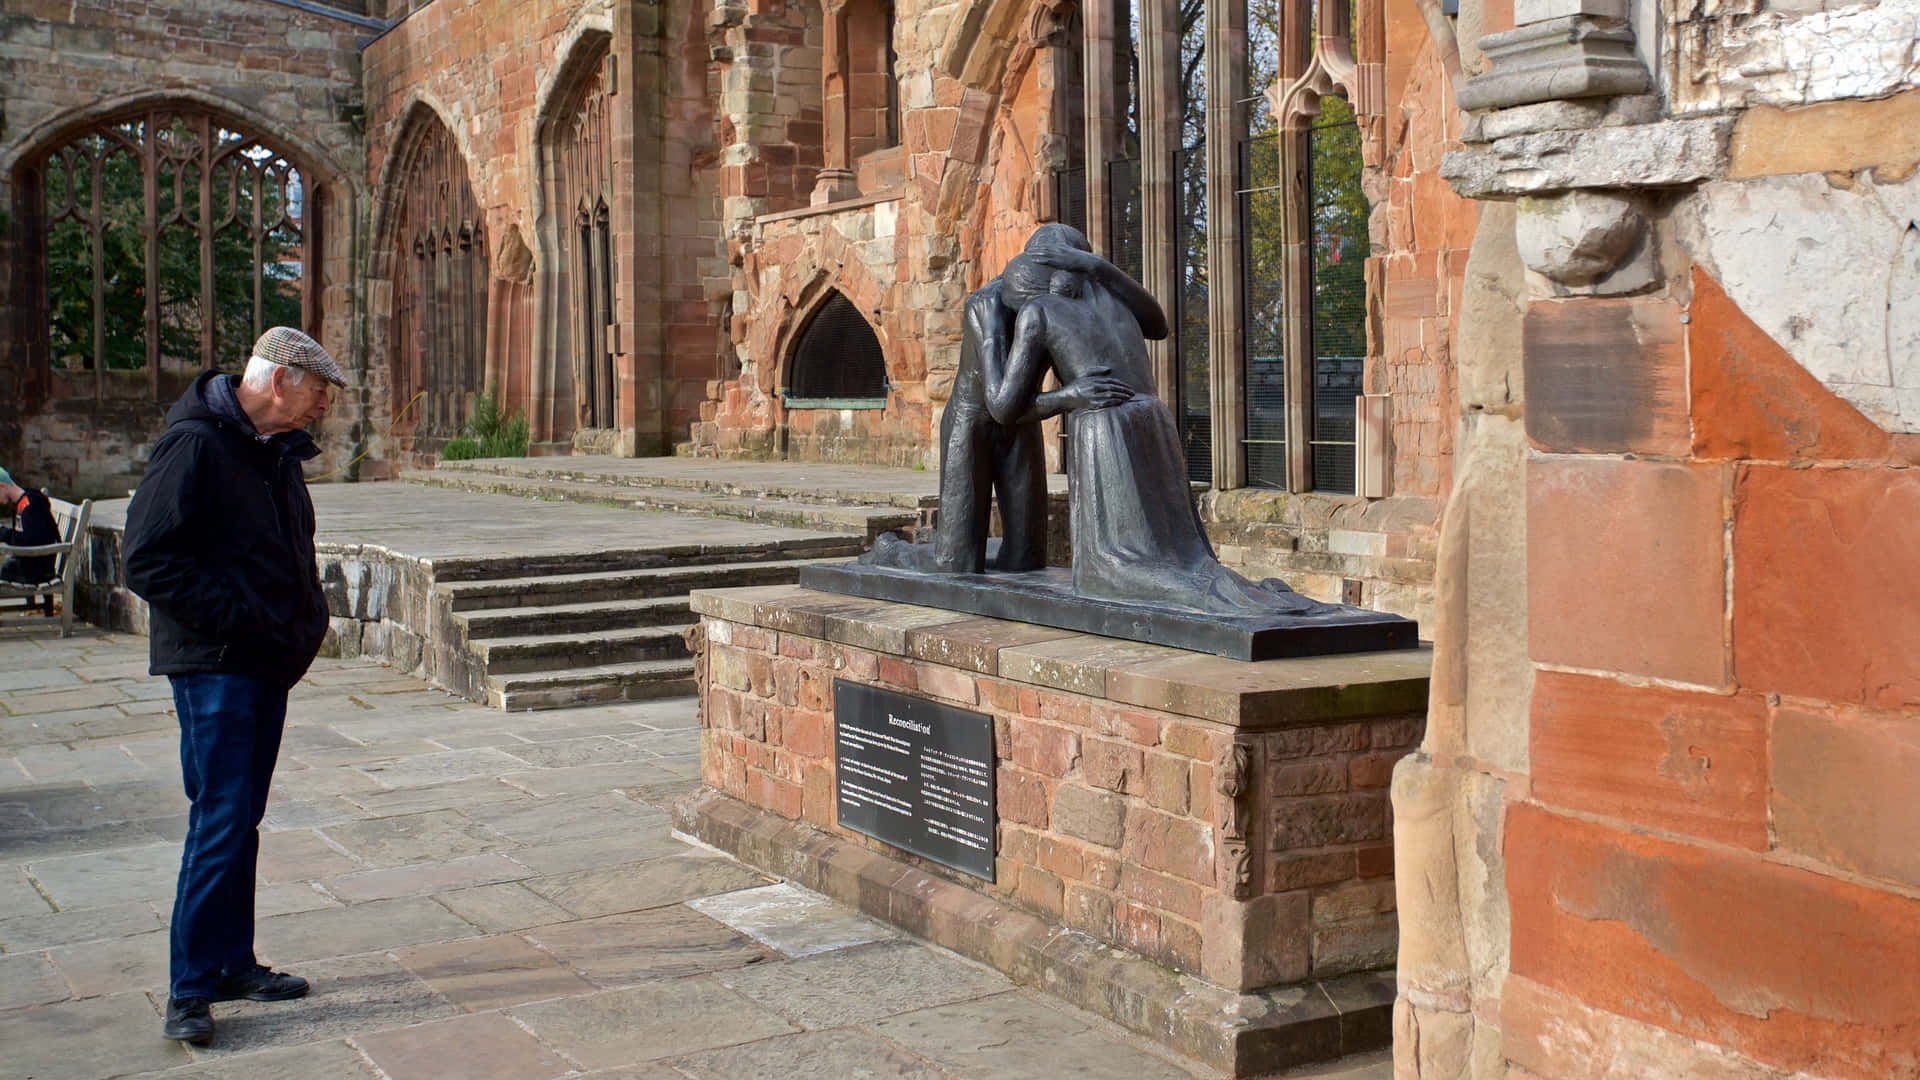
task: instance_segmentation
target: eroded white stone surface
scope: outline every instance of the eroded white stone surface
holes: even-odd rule
[[[1920,178],[1883,185],[1864,172],[1851,182],[1808,173],[1705,185],[1687,203],[1688,246],[1746,314],[1822,382],[1890,431],[1920,431]]]
[[[1750,13],[1740,10],[1760,5],[1700,0],[1673,25],[1675,68],[1670,84],[1676,112],[1716,110],[1747,105],[1797,105],[1845,99],[1884,96],[1920,82],[1920,0],[1874,0],[1803,13],[1774,9]]]

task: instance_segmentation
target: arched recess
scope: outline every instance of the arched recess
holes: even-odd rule
[[[12,388],[17,406],[31,411],[50,398],[171,400],[192,376],[209,367],[238,369],[254,337],[269,325],[295,325],[320,337],[323,224],[352,206],[351,187],[313,149],[277,131],[271,121],[211,95],[185,91],[120,97],[52,118],[18,139],[3,157],[13,191],[6,255],[4,318],[7,359],[18,380]]]
[[[790,408],[803,403],[833,402],[833,407],[847,407],[855,401],[867,407],[884,407],[888,384],[885,353],[876,332],[854,303],[837,289],[828,289],[793,333],[782,385],[783,397]]]
[[[549,255],[542,273],[543,321],[549,342],[543,361],[552,398],[542,440],[565,441],[581,430],[610,430],[617,427],[620,407],[612,326],[616,323],[613,229],[614,182],[612,107],[614,87],[607,74],[610,34],[589,30],[578,41],[541,120],[538,137],[545,213],[541,217],[541,247]]]
[[[444,121],[428,106],[418,103],[407,119],[386,176],[376,262],[369,277],[386,279],[390,286],[384,357],[397,436],[409,431],[415,438],[446,439],[459,434],[485,381],[489,253],[483,218],[469,180],[466,162]]]

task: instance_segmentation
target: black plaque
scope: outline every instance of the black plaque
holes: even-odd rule
[[[835,679],[836,802],[840,825],[990,882],[995,879],[995,772],[992,721],[988,716],[923,699]]]

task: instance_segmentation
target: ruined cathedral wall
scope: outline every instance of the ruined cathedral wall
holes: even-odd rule
[[[1439,546],[1436,665],[1426,744],[1396,770],[1394,797],[1401,931],[1395,1062],[1400,1077],[1723,1076],[1886,1077],[1919,1071],[1920,867],[1913,855],[1920,704],[1920,423],[1915,420],[1920,268],[1911,223],[1920,213],[1913,3],[1764,9],[1757,5],[1684,6],[1666,21],[1650,6],[1516,4],[1518,26],[1493,24],[1493,5],[1466,5],[1459,22],[1466,147],[1443,165],[1456,190],[1483,201],[1468,274],[1460,347],[1461,444]],[[1585,90],[1571,99],[1539,95],[1529,81]]]
[[[39,256],[22,247],[29,223],[41,212],[20,187],[23,172],[47,152],[102,122],[166,102],[225,113],[299,160],[311,191],[324,189],[327,197],[307,225],[325,239],[317,272],[317,325],[308,327],[351,372],[363,367],[354,261],[366,217],[358,47],[374,30],[364,22],[239,0],[217,0],[148,10],[142,5],[26,2],[9,4],[0,49],[5,88],[5,124],[0,136],[0,206],[8,223],[0,233],[0,266],[9,267],[0,294],[0,461],[17,474],[62,496],[120,496],[137,483],[180,381],[169,371],[156,401],[143,379],[111,381],[105,400],[94,400],[91,385],[50,374],[37,345],[46,314],[30,283],[40,272],[24,263]],[[344,466],[361,440],[360,401],[351,393],[338,402],[319,433],[324,453],[311,472],[329,474]]]
[[[555,332],[561,227],[570,225],[570,209],[550,205],[555,164],[544,155],[542,136],[571,122],[564,113],[582,80],[597,72],[613,101],[611,211],[613,303],[610,338],[617,387],[615,417],[585,449],[633,454],[664,453],[694,420],[707,383],[720,364],[719,339],[727,292],[705,32],[705,7],[689,2],[635,5],[560,1],[481,0],[465,5],[429,4],[412,12],[365,51],[370,143],[368,173],[377,190],[370,331],[388,421],[406,405],[387,383],[396,343],[385,333],[393,306],[389,274],[380,268],[400,251],[385,225],[407,194],[395,155],[424,114],[447,126],[483,215],[492,280],[488,291],[486,380],[512,407],[526,409],[541,449],[564,453],[574,448],[573,358]],[[405,464],[407,444],[400,438],[389,442],[391,464]]]
[[[942,70],[941,59],[957,4],[931,3],[895,7],[894,40],[899,144],[856,155],[849,163],[856,187],[816,205],[812,194],[825,160],[821,9],[815,4],[772,5],[755,12],[718,8],[723,142],[721,153],[728,253],[734,270],[731,330],[735,368],[716,380],[690,439],[692,452],[939,467],[933,436],[958,359],[961,314],[967,289],[985,279],[980,270],[986,240],[978,226],[988,151],[1007,110],[999,94],[970,86]],[[886,356],[888,386],[885,409],[787,409],[782,401],[794,342],[831,290],[845,296],[869,323]],[[1022,238],[1035,219],[1028,213],[1012,226]]]

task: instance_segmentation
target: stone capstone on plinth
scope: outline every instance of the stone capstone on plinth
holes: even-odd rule
[[[695,591],[704,789],[676,809],[683,832],[1038,986],[1234,1076],[1252,1075],[1388,1044],[1397,933],[1388,788],[1393,765],[1421,739],[1432,655],[1426,648],[1252,662],[931,608],[783,586]],[[940,703],[986,716],[993,728],[994,881],[969,876],[842,826],[836,793],[835,680]]]

